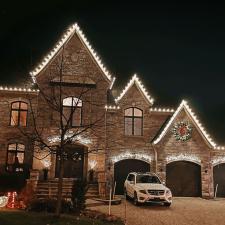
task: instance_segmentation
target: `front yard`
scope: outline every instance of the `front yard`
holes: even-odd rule
[[[102,221],[94,219],[90,219],[85,217],[79,217],[67,215],[62,215],[60,219],[57,219],[52,216],[54,215],[42,213],[36,213],[21,211],[16,211],[8,210],[6,211],[0,210],[0,225],[108,225],[122,225],[122,222],[110,222]]]

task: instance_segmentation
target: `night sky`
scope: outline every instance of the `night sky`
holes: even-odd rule
[[[0,85],[18,85],[28,77],[29,72],[53,46],[68,26],[77,21],[92,45],[99,54],[108,68],[117,78],[115,85],[116,89],[121,89],[133,74],[137,73],[155,100],[156,105],[177,107],[183,97],[187,99],[209,132],[219,144],[225,144],[225,38],[225,5],[190,4],[190,3],[179,5],[170,3],[164,4],[148,4],[140,1],[123,3],[114,1],[113,3],[92,3],[95,1],[56,1],[16,1],[17,3],[10,2],[0,5],[0,24],[1,28],[0,37],[1,42],[0,67]]]

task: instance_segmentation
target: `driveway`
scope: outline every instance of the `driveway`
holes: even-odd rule
[[[121,205],[114,205],[111,209],[111,213],[120,217],[123,219],[125,218],[125,212],[126,210],[127,225],[225,225],[225,199],[209,200],[198,198],[173,198],[173,202],[171,207],[167,208],[163,206],[155,205],[143,205],[137,207],[133,205],[131,201],[127,201],[123,200]],[[99,206],[91,206],[87,208],[101,211],[107,213],[109,208],[105,205]]]

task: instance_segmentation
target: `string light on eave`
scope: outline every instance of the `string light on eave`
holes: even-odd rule
[[[97,54],[96,52],[90,44],[89,42],[80,28],[77,23],[75,23],[66,31],[62,37],[62,39],[58,41],[58,42],[56,45],[49,54],[45,56],[42,62],[32,71],[30,73],[34,82],[35,82],[35,77],[50,61],[60,49],[66,42],[74,33],[78,34],[81,40],[85,45],[90,52],[94,59],[97,63],[100,68],[107,78],[107,79],[111,81],[111,86],[112,86],[115,80],[115,78],[111,76],[111,75],[102,62],[100,58]]]
[[[168,108],[150,108],[150,111],[153,112],[174,112],[174,109]]]
[[[39,92],[39,90],[37,89],[24,88],[16,87],[6,87],[0,86],[0,90],[4,91],[8,91],[23,92]]]
[[[146,90],[144,86],[139,79],[137,75],[138,74],[134,74],[133,76],[125,87],[120,94],[115,100],[117,102],[121,100],[125,94],[130,88],[134,83],[136,83],[138,87],[139,87],[146,98],[150,104],[153,104],[154,102],[154,100],[149,94]]]
[[[217,145],[206,131],[202,124],[200,122],[197,117],[189,106],[187,102],[188,101],[182,100],[181,104],[179,106],[165,127],[156,140],[153,141],[153,144],[157,144],[162,138],[166,133],[168,129],[171,125],[178,114],[183,108],[187,111],[195,123],[196,123],[203,135],[209,143],[213,148],[216,148]]]

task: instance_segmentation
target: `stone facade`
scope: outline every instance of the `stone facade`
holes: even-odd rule
[[[180,111],[164,110],[155,110],[153,101],[149,101],[149,97],[137,77],[133,78],[119,100],[115,101],[117,96],[111,97],[114,79],[108,76],[91,48],[76,25],[63,40],[60,47],[47,59],[47,63],[41,64],[37,73],[32,76],[41,91],[33,91],[26,89],[21,89],[0,88],[0,113],[1,117],[0,126],[0,168],[1,172],[5,171],[6,165],[8,143],[21,142],[26,146],[24,163],[28,165],[30,171],[39,171],[39,178],[42,171],[46,166],[45,161],[49,163],[49,178],[54,178],[56,173],[56,155],[51,154],[44,158],[48,154],[44,151],[35,151],[35,146],[23,133],[20,129],[32,132],[34,125],[31,114],[31,105],[36,117],[38,128],[42,130],[41,135],[46,142],[59,135],[59,125],[58,114],[52,108],[50,103],[42,96],[51,96],[54,91],[58,95],[58,84],[63,82],[63,97],[70,96],[79,96],[82,91],[81,98],[83,102],[82,113],[82,122],[84,126],[90,124],[94,121],[98,121],[90,128],[81,133],[82,138],[71,144],[84,146],[87,152],[84,162],[84,177],[88,177],[88,170],[95,169],[94,179],[98,181],[100,196],[105,194],[108,173],[114,174],[114,164],[121,160],[130,159],[142,160],[150,164],[151,171],[156,172],[162,179],[166,181],[166,165],[172,161],[181,160],[191,161],[200,165],[201,169],[202,196],[208,198],[214,196],[213,177],[213,166],[225,162],[225,150],[221,147],[212,146],[193,117],[184,108]],[[124,110],[130,107],[134,107],[143,110],[143,134],[138,136],[133,135],[127,136],[124,131]],[[10,117],[11,103],[17,101],[27,102],[29,106],[27,127],[23,128],[9,125]],[[180,121],[189,121],[193,127],[191,138],[186,141],[177,141],[171,131],[173,124]],[[153,142],[163,133],[161,140],[156,143]],[[170,118],[174,119],[164,132]],[[78,128],[71,128],[70,132],[77,132]],[[46,161],[40,160],[42,157]]]

